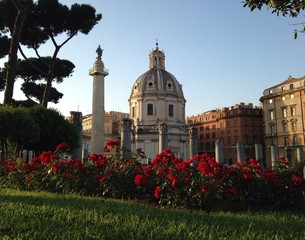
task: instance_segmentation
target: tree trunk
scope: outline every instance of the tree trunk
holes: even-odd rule
[[[8,58],[8,60],[6,78],[6,85],[3,104],[6,105],[10,105],[12,102],[13,94],[15,79],[16,72],[17,58],[18,47],[24,21],[25,21],[27,14],[27,9],[21,4],[19,0],[12,0],[17,10],[17,14],[15,19],[10,48]]]
[[[49,64],[49,69],[47,77],[47,82],[44,91],[43,98],[41,102],[41,105],[45,108],[47,108],[48,103],[50,94],[50,91],[52,86],[52,82],[54,77],[54,73],[56,61],[57,55],[60,49],[61,48],[57,46],[54,53],[50,63]]]

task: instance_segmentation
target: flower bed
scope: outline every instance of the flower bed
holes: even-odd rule
[[[278,209],[299,207],[304,201],[303,193],[305,189],[305,181],[299,169],[290,167],[285,159],[280,158],[274,169],[262,170],[258,161],[250,159],[242,163],[237,162],[229,166],[216,162],[214,158],[205,154],[184,161],[175,157],[169,148],[157,155],[155,159],[149,164],[141,164],[137,159],[144,155],[139,149],[131,159],[120,159],[118,148],[119,142],[110,142],[105,149],[105,155],[99,154],[90,155],[88,164],[83,164],[78,160],[72,160],[68,158],[66,152],[70,147],[65,144],[59,145],[55,152],[44,152],[38,157],[33,159],[27,164],[21,159],[9,159],[0,163],[0,186],[10,188],[17,188],[25,190],[47,191],[59,193],[68,192],[74,192],[87,195],[95,195],[116,198],[136,199],[161,206],[172,207],[182,207],[192,209],[201,209],[209,211],[215,209],[225,209],[231,206],[239,208],[251,206],[258,208],[267,208]]]

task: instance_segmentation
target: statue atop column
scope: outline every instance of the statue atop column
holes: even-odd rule
[[[103,53],[103,49],[101,49],[100,45],[99,45],[96,51],[97,55],[98,55],[97,58],[100,59],[101,59]]]

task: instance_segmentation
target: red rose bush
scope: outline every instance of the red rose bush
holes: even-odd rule
[[[34,158],[27,163],[22,159],[10,159],[0,162],[0,187],[17,188],[24,190],[46,191],[59,193],[70,192],[89,195],[117,198],[135,199],[166,207],[182,207],[192,209],[201,209],[209,211],[228,204],[234,204],[238,207],[243,205],[248,206],[279,208],[290,208],[298,206],[304,201],[303,194],[305,190],[305,181],[300,169],[291,167],[284,158],[280,158],[276,166],[272,169],[263,170],[258,161],[251,159],[241,163],[237,162],[230,166],[216,162],[214,157],[207,154],[198,155],[191,159],[184,160],[177,158],[169,148],[158,154],[154,160],[147,164],[140,163],[139,159],[146,155],[139,149],[131,159],[121,159],[118,141],[112,140],[106,144],[105,154],[93,154],[89,156],[88,163],[84,164],[78,160],[73,160],[68,157],[70,149],[69,144],[61,143],[54,152],[49,151],[41,153],[38,157]]]

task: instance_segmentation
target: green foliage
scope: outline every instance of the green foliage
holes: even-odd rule
[[[2,150],[6,157],[10,153],[15,156],[22,149],[25,144],[31,143],[37,141],[39,137],[39,131],[38,126],[34,120],[30,115],[29,109],[16,107],[0,107],[0,123],[1,121],[0,130],[0,138],[2,145]]]
[[[55,88],[52,88],[52,81],[59,83],[65,78],[70,76],[73,70],[74,66],[70,61],[57,59],[57,56],[61,48],[75,36],[79,33],[88,34],[91,30],[102,18],[101,14],[97,14],[94,8],[87,4],[73,4],[70,8],[62,4],[57,0],[42,0],[36,1],[30,0],[26,0],[21,3],[26,9],[28,13],[23,25],[23,29],[18,29],[21,34],[16,46],[19,44],[19,51],[25,60],[19,64],[19,72],[15,70],[15,62],[8,65],[14,65],[14,68],[8,68],[8,75],[14,77],[10,77],[5,89],[9,89],[6,104],[11,104],[12,100],[13,86],[14,82],[11,80],[16,76],[26,79],[22,89],[28,98],[31,97],[38,99],[45,108],[50,100],[56,104],[62,96]],[[16,8],[11,0],[4,0],[0,2],[0,41],[1,45],[0,58],[8,53],[5,46],[9,41],[13,42],[14,38],[11,39],[7,36],[12,35],[13,30],[16,30],[14,25],[17,14]],[[54,52],[48,55],[52,57],[42,57],[39,53],[39,47],[48,41],[54,45]],[[29,59],[22,50],[22,46],[32,49],[38,59]],[[35,80],[45,80],[46,84],[41,85],[28,82]],[[0,90],[3,85],[0,77]],[[60,41],[56,38],[61,36]],[[35,93],[39,90],[38,94]]]
[[[280,14],[284,16],[288,15],[292,17],[297,17],[301,11],[305,9],[305,2],[302,0],[244,0],[243,3],[244,3],[244,7],[249,7],[252,11],[256,9],[257,9],[261,10],[264,5],[268,8],[272,9],[272,13],[276,13],[277,15],[281,15]]]
[[[75,126],[64,118],[64,116],[54,109],[46,109],[40,106],[36,106],[29,109],[30,114],[38,126],[39,128],[40,136],[39,140],[25,145],[27,149],[33,149],[37,151],[46,151],[50,149],[55,149],[58,144],[62,142],[68,143],[72,148],[77,147],[78,143],[78,139],[80,138],[78,131]]]
[[[1,149],[4,156],[18,156],[19,152],[24,149],[39,151],[54,149],[61,142],[67,142],[73,147],[77,147],[79,136],[80,138],[78,131],[75,126],[64,118],[58,111],[51,109],[47,109],[37,106],[31,108],[4,106],[0,106],[0,133]]]
[[[33,98],[39,102],[41,102],[43,98],[44,91],[46,84],[41,84],[43,83],[38,84],[33,82],[25,82],[21,84],[21,89],[25,95],[29,100],[29,101],[33,102],[35,101],[31,99]],[[53,87],[50,88],[49,102],[54,102],[56,105],[63,96],[63,94],[57,91],[57,89]],[[34,102],[37,104],[39,103]]]
[[[305,1],[303,0],[244,0],[243,3],[244,3],[244,7],[250,8],[252,12],[256,9],[260,10],[262,9],[265,5],[267,9],[271,9],[273,14],[281,15],[283,16],[298,17],[301,12],[305,9]],[[295,25],[301,25],[303,26],[301,30],[296,30],[295,28],[294,35],[295,40],[298,36],[298,32],[304,33],[305,31],[305,23],[302,22]]]

